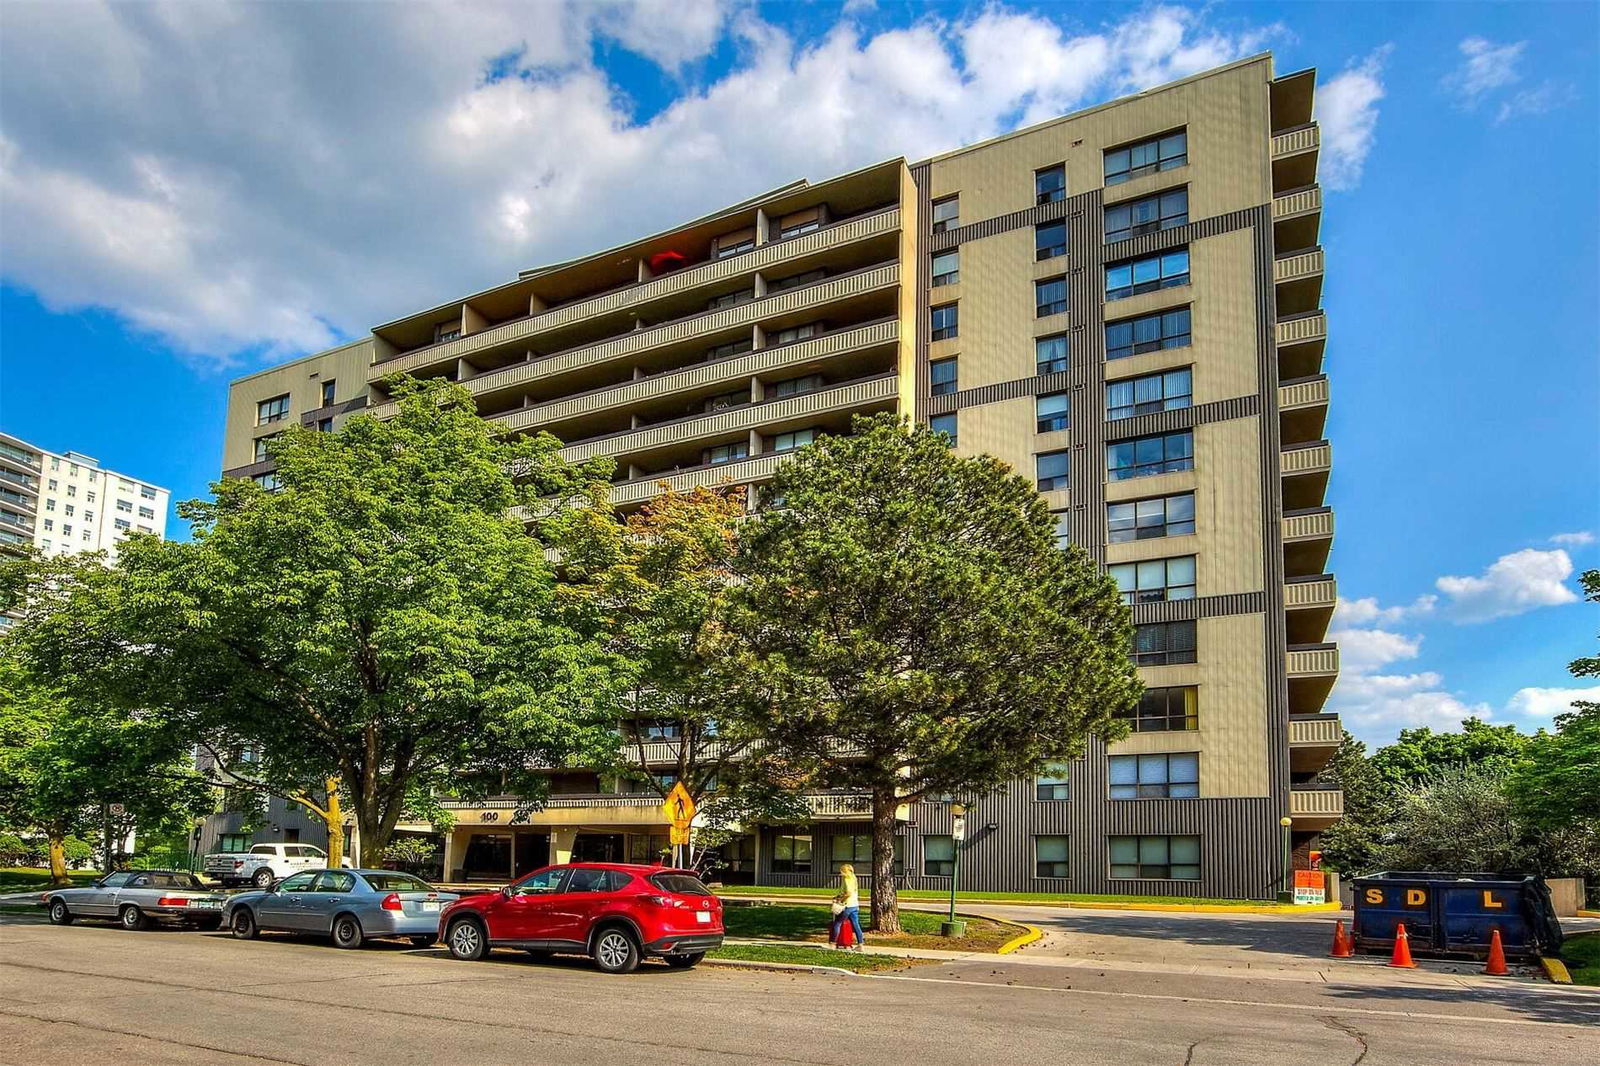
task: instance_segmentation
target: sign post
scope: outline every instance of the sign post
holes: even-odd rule
[[[670,826],[669,839],[674,848],[674,865],[683,868],[687,866],[685,854],[678,849],[686,849],[690,841],[690,828],[697,809],[694,802],[681,781],[677,781],[669,791],[662,806],[663,813]]]
[[[965,836],[965,824],[966,806],[960,803],[952,803],[949,808],[952,818],[951,824],[952,846],[952,862],[950,900],[948,920],[941,924],[941,935],[958,937],[964,934],[964,922],[957,920],[956,911],[957,883],[962,842]]]

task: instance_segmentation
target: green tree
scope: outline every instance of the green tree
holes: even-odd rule
[[[1348,875],[1374,869],[1383,832],[1393,815],[1396,800],[1394,787],[1379,774],[1366,752],[1366,745],[1345,731],[1334,755],[1318,776],[1318,781],[1338,786],[1344,794],[1344,816],[1321,834],[1319,846],[1329,867]]]
[[[1444,771],[1475,767],[1507,772],[1516,765],[1529,738],[1513,724],[1492,726],[1475,717],[1463,720],[1460,732],[1435,733],[1427,727],[1402,730],[1394,743],[1378,750],[1371,758],[1373,768],[1379,776],[1397,788],[1421,783]]]
[[[1538,867],[1539,849],[1524,821],[1519,817],[1506,789],[1509,769],[1491,766],[1463,766],[1441,771],[1427,781],[1401,788],[1386,843],[1379,850],[1379,862],[1388,869],[1460,872],[1514,872]]]
[[[581,497],[609,474],[604,464],[575,467],[563,461],[555,438],[497,439],[461,386],[396,382],[399,413],[390,420],[354,417],[338,435],[291,427],[269,446],[283,489],[271,493],[242,478],[218,482],[211,502],[187,502],[179,511],[195,527],[192,544],[130,537],[108,585],[83,581],[33,587],[25,645],[35,667],[124,711],[156,707],[204,739],[225,782],[290,797],[323,815],[336,861],[345,807],[360,829],[363,862],[378,863],[410,795],[420,786],[465,787],[473,779],[457,770],[493,771],[520,781],[531,763],[607,757],[626,673],[562,595],[545,552],[555,500]]]
[[[735,676],[767,715],[768,744],[817,770],[822,781],[871,793],[873,837],[872,919],[880,931],[899,930],[898,906],[892,872],[896,807],[936,793],[985,793],[1053,762],[1080,756],[1089,737],[1116,738],[1124,731],[1116,715],[1135,704],[1142,690],[1130,661],[1131,621],[1114,585],[1079,547],[1057,548],[1054,517],[1032,485],[995,457],[958,458],[942,436],[886,416],[856,419],[854,436],[824,438],[779,468],[770,490],[783,507],[769,510],[743,535],[726,621],[742,647]]]

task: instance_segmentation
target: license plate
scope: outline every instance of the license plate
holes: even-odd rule
[[[710,924],[711,920],[711,914],[707,911],[696,912],[696,919],[699,924]]]
[[[215,910],[220,909],[221,905],[220,901],[200,900],[192,900],[189,905],[190,909],[204,909]]]
[[[423,901],[421,906],[423,911],[438,911],[441,909],[441,905],[439,901]]]

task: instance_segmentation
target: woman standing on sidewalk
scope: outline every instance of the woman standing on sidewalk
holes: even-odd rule
[[[848,950],[860,951],[863,943],[863,933],[859,918],[859,888],[857,878],[852,864],[846,863],[840,866],[840,888],[834,898],[834,916],[831,924],[829,940],[831,945],[838,947],[843,924],[848,920],[854,935],[854,943]]]

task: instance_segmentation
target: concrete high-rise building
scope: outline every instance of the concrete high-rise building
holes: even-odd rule
[[[461,382],[493,425],[507,433],[547,429],[565,442],[568,458],[615,457],[615,504],[634,508],[667,485],[761,484],[792,450],[824,434],[849,433],[851,415],[894,410],[949,433],[959,452],[993,454],[1034,480],[1058,515],[1061,540],[1081,545],[1117,578],[1138,627],[1134,655],[1147,689],[1127,740],[970,804],[961,880],[972,889],[1270,897],[1282,888],[1287,853],[1302,853],[1342,812],[1342,794],[1311,783],[1340,740],[1339,720],[1322,709],[1338,670],[1337,648],[1325,641],[1336,593],[1326,569],[1334,523],[1324,500],[1332,456],[1323,432],[1328,402],[1313,71],[1277,77],[1266,54],[927,160],[894,159],[822,182],[800,181],[675,227],[381,324],[362,340],[233,383],[224,459],[225,474],[272,479],[262,443],[290,420],[334,430],[350,414],[392,415],[383,380],[396,372]],[[666,839],[654,796],[592,774],[560,773],[547,807],[528,815],[515,799],[457,807],[442,861],[444,876],[503,878],[551,859],[652,856]],[[843,861],[861,865],[870,850],[863,796],[817,794],[810,824],[759,827],[727,850],[728,878],[776,884],[825,883]],[[906,885],[947,887],[954,846],[947,803],[905,807],[900,851]],[[674,752],[664,723],[663,762]]]

